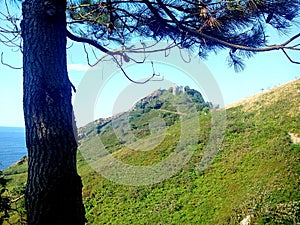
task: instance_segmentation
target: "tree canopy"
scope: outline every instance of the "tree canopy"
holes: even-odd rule
[[[157,0],[153,1],[145,0],[122,1],[118,0],[99,1],[89,0],[82,0],[74,1],[70,0],[67,7],[69,28],[77,37],[68,32],[69,38],[91,44],[106,53],[117,54],[116,52],[110,51],[109,47],[117,43],[124,46],[122,54],[125,60],[131,60],[125,56],[127,52],[140,50],[130,46],[130,39],[137,37],[150,38],[156,41],[164,40],[170,42],[170,48],[174,46],[190,49],[197,53],[200,57],[204,58],[211,52],[216,52],[222,49],[229,49],[228,64],[238,70],[244,68],[243,59],[251,56],[257,52],[276,50],[281,50],[292,63],[299,63],[289,57],[287,50],[300,50],[299,45],[291,43],[300,37],[300,33],[290,38],[282,44],[275,44],[269,43],[269,32],[272,28],[284,34],[288,34],[289,29],[296,24],[296,19],[299,14],[300,2],[296,0],[287,1],[283,0],[187,0],[180,1],[172,0]],[[108,48],[103,47],[108,42]]]
[[[139,53],[146,53],[147,47],[143,41],[150,39],[157,41],[168,41],[169,45],[167,48],[178,47],[191,50],[204,59],[212,52],[216,53],[220,50],[227,49],[228,53],[227,63],[234,67],[237,72],[244,68],[244,59],[248,58],[259,52],[279,50],[284,54],[291,63],[300,64],[299,59],[292,58],[290,52],[300,50],[299,45],[300,33],[289,36],[291,28],[298,25],[300,0],[186,0],[181,1],[175,0],[108,0],[104,1],[94,0],[68,0],[66,8],[67,18],[67,35],[71,40],[88,44],[107,54],[122,56],[123,60],[127,61],[134,60],[126,54],[130,52]],[[1,20],[9,21],[13,26],[0,26],[0,41],[10,46],[14,44],[22,48],[18,37],[21,32],[20,25],[21,19],[11,13],[6,3],[6,12],[1,12]],[[286,36],[286,41],[282,43],[270,43],[272,29],[276,30],[281,34]],[[54,1],[46,1],[45,10],[49,17],[55,17],[56,9]],[[130,41],[138,38],[142,42],[143,48],[135,48]],[[112,50],[117,46],[122,46],[122,50]],[[13,34],[13,36],[8,37],[8,33]]]

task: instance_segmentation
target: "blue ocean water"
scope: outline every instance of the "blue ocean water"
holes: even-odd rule
[[[27,154],[27,152],[25,142],[25,128],[7,127],[0,127],[0,170],[3,170],[17,161]]]

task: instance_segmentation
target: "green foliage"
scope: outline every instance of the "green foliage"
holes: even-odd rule
[[[200,111],[204,109],[205,107],[207,108],[211,108],[211,104],[207,102],[205,102],[203,96],[202,97],[201,93],[194,89],[190,89],[187,85],[184,89],[185,89],[185,93],[191,97],[191,101],[195,103],[196,103],[196,107],[198,111]]]
[[[197,169],[208,141],[211,129],[211,115],[206,113],[199,114],[200,132],[200,138],[194,156],[179,174],[161,183],[145,187],[129,187],[116,184],[102,178],[94,172],[92,176],[86,176],[85,184],[87,184],[85,195],[86,203],[89,207],[88,218],[91,224],[105,223],[122,224],[237,224],[248,215],[252,215],[252,223],[263,224],[292,224],[299,223],[299,207],[300,192],[298,187],[300,181],[299,172],[299,156],[298,145],[291,143],[288,132],[300,133],[297,119],[300,115],[298,110],[299,95],[297,91],[300,84],[298,80],[291,85],[266,94],[256,101],[227,110],[227,127],[223,144],[213,163],[207,171],[201,172]],[[149,165],[160,161],[171,153],[175,138],[165,138],[163,143],[157,148],[145,154],[120,148],[119,153],[116,157],[127,163],[138,165]],[[136,130],[142,129],[151,113],[134,115],[131,122],[136,122]],[[168,128],[169,137],[178,137],[180,130],[180,123],[176,122]],[[91,174],[92,170],[85,168],[85,173]]]
[[[3,176],[5,177],[6,183],[6,191],[4,196],[7,198],[9,206],[6,211],[7,215],[5,219],[3,224],[26,224],[26,220],[25,201],[24,197],[25,191],[25,185],[27,174],[27,161],[26,163],[20,164],[16,166],[12,166],[7,169],[3,171]]]
[[[199,165],[207,146],[212,129],[211,125],[212,113],[199,112],[199,123],[200,127],[199,140],[195,145],[194,155],[178,174],[160,183],[147,186],[124,186],[105,179],[87,164],[81,153],[97,147],[100,138],[110,152],[114,152],[114,157],[126,163],[133,165],[151,165],[161,161],[169,156],[177,145],[180,138],[181,123],[178,119],[171,125],[166,127],[166,135],[160,144],[149,151],[134,151],[121,144],[112,126],[122,129],[126,121],[122,116],[115,125],[109,123],[102,127],[99,135],[95,134],[82,139],[78,159],[78,168],[83,180],[83,194],[88,224],[226,224],[239,224],[247,215],[251,215],[251,224],[299,224],[300,192],[299,188],[300,180],[300,171],[299,144],[292,144],[289,132],[300,135],[299,118],[300,80],[296,81],[254,98],[238,106],[227,109],[227,126],[224,139],[218,154],[208,169],[204,171],[199,171]],[[162,119],[170,117],[174,114],[163,117],[164,113],[153,109],[144,114],[135,109],[129,117],[130,123],[135,124],[136,128],[131,130],[124,130],[124,132],[134,132],[136,139],[131,144],[138,143],[141,148],[147,147],[149,134],[149,120],[154,116]],[[8,184],[9,190],[25,181],[25,174],[23,169],[19,167],[14,167],[5,172],[11,180]]]
[[[271,46],[269,42],[269,37],[270,27],[285,34],[296,23],[299,12],[300,4],[298,0],[285,1],[281,0],[271,1],[259,0],[195,1],[151,1],[147,0],[141,1],[111,1],[77,0],[68,2],[67,10],[70,22],[69,24],[73,31],[96,42],[114,42],[121,45],[128,45],[129,41],[139,36],[147,39],[162,40],[171,40],[176,42],[180,47],[194,50],[200,57],[205,58],[209,53],[216,52],[221,49],[227,48],[229,55],[227,60],[229,65],[234,67],[237,72],[244,68],[243,59],[248,58],[255,54],[257,49],[264,50],[263,48]],[[129,61],[131,60],[124,54],[123,59]]]
[[[0,224],[2,224],[9,216],[9,214],[8,213],[11,208],[10,203],[10,199],[7,195],[7,189],[6,184],[7,186],[7,180],[3,174],[2,170],[1,172],[0,170]]]

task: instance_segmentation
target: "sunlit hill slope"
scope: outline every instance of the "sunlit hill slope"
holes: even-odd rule
[[[83,181],[83,194],[88,224],[231,224],[238,224],[242,221],[250,220],[252,224],[300,224],[300,109],[300,81],[299,79],[243,101],[225,109],[209,110],[211,104],[205,102],[197,95],[178,94],[174,96],[170,91],[158,92],[140,102],[130,111],[113,118],[104,120],[100,119],[79,130],[80,138],[78,161],[78,169]],[[112,157],[120,162],[140,168],[158,164],[169,159],[173,152],[192,153],[191,158],[173,175],[157,183],[148,183],[148,185],[133,186],[120,184],[103,177],[103,174],[118,181],[118,176],[128,178],[122,183],[131,181],[137,185],[138,179],[133,178],[131,173],[126,171],[112,175],[118,168],[108,166]],[[10,188],[16,188],[16,184],[23,184],[25,180],[25,164],[8,168],[4,173],[11,179]],[[212,154],[208,161],[209,165],[204,170],[201,166],[209,145],[215,139],[222,139],[222,144],[218,147],[216,155]],[[215,120],[221,115],[226,115],[224,131],[216,135],[214,128]],[[190,126],[189,133],[198,135],[187,141],[182,141],[182,126]],[[11,220],[18,220],[18,216],[14,215]],[[106,147],[99,151],[100,147],[99,143]],[[155,171],[159,174],[165,171]],[[170,165],[175,166],[173,160]],[[103,162],[105,166],[97,164]]]

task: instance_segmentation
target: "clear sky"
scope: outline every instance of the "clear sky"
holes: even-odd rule
[[[228,68],[226,62],[227,52],[218,52],[218,55],[210,55],[204,63],[214,78],[221,91],[225,105],[236,101],[295,79],[300,77],[300,66],[292,63],[279,51],[261,53],[245,61],[246,65],[245,70],[239,73],[235,73],[233,68]],[[24,127],[22,103],[22,70],[14,70],[4,65],[0,64],[0,103],[1,107],[0,114],[0,126],[13,126]],[[116,99],[131,84],[122,74],[117,72],[106,79],[98,79],[102,90],[98,95],[95,107],[95,119],[99,117],[107,117],[112,113]],[[68,51],[68,66],[70,79],[77,88],[89,69],[83,49],[82,45],[78,44],[74,44]],[[191,77],[185,73],[187,71],[180,71],[180,68],[176,68],[171,65],[167,65],[163,63],[155,63],[155,72],[161,74],[166,80],[183,86],[187,85],[199,89]],[[10,65],[18,67],[22,66],[22,54],[0,44],[0,53],[3,52],[4,61]],[[129,74],[144,72],[142,77],[137,76],[136,79],[144,78],[152,74],[152,69],[149,64],[144,67],[136,67],[132,65],[128,68]],[[282,42],[288,38],[287,36],[280,37],[273,33],[275,43]],[[159,88],[163,86],[159,81],[155,81],[155,87]],[[292,55],[296,60],[300,61],[299,53]],[[295,28],[292,34],[297,32],[298,28]],[[132,105],[136,99],[135,99],[129,101]],[[105,64],[111,65],[111,62]],[[136,96],[138,98],[143,96]]]

